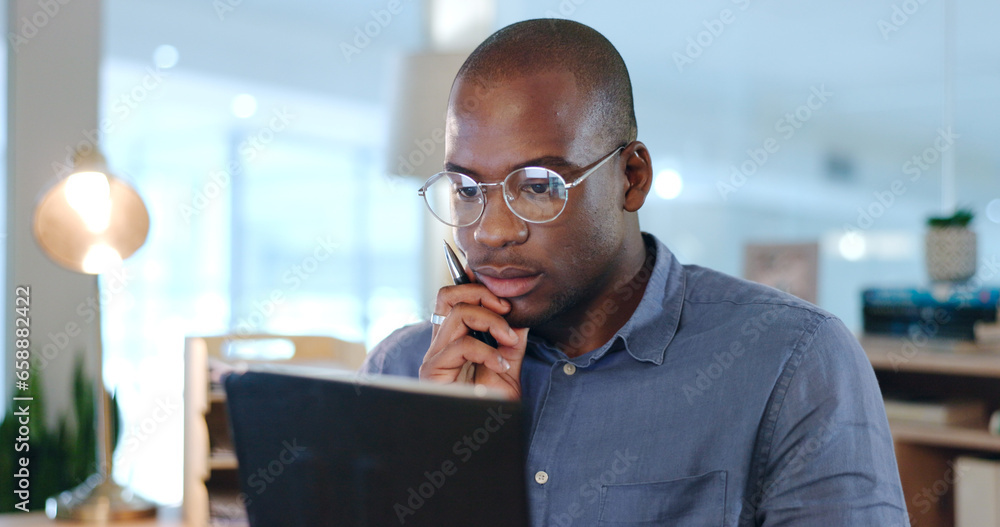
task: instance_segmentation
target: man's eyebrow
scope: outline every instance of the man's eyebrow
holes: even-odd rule
[[[444,166],[445,171],[450,172],[454,172],[466,175],[472,177],[479,175],[476,171],[468,168],[463,167],[454,163],[446,162]]]
[[[562,157],[556,156],[545,156],[533,159],[518,165],[514,169],[532,166],[567,168],[576,168],[576,165]]]
[[[578,167],[564,158],[557,156],[542,156],[515,165],[511,167],[511,171],[532,166],[539,166],[549,168],[573,169]],[[449,172],[455,172],[467,175],[471,177],[477,178],[480,174],[476,171],[451,162],[446,162],[444,166],[445,170]]]

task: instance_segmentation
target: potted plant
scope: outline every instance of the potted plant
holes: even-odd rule
[[[976,234],[968,227],[974,217],[971,209],[958,209],[951,216],[941,217],[932,217],[928,219],[928,229],[925,239],[925,250],[927,268],[931,281],[940,281],[963,282],[975,275],[977,264],[977,243]]]

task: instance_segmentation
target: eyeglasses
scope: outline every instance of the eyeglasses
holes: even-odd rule
[[[423,197],[430,211],[437,219],[450,226],[463,227],[474,224],[483,214],[486,204],[486,191],[488,187],[501,187],[504,201],[511,212],[523,220],[532,223],[546,223],[555,220],[565,208],[568,195],[568,190],[580,184],[625,147],[621,146],[606,156],[568,185],[564,178],[555,171],[541,167],[530,167],[520,168],[508,174],[502,182],[492,183],[481,183],[464,174],[445,171],[431,176],[417,192]]]

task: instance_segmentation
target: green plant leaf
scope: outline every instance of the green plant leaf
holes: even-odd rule
[[[928,219],[928,225],[932,227],[967,227],[974,217],[974,212],[969,208],[957,209],[951,216],[933,216]]]

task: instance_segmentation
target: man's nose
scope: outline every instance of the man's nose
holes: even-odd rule
[[[499,248],[507,245],[523,243],[526,239],[528,234],[527,222],[516,216],[506,204],[502,188],[493,188],[487,197],[485,208],[475,227],[474,238],[478,243],[495,248]]]

